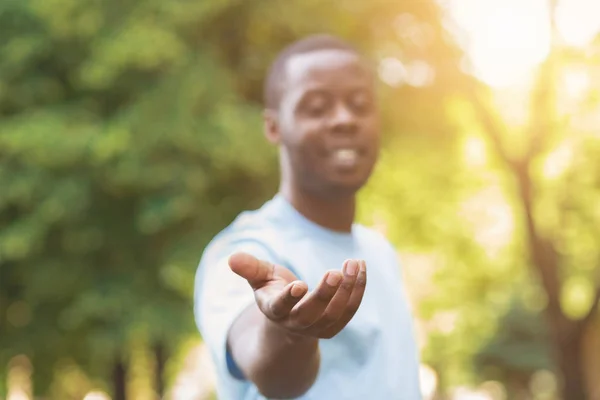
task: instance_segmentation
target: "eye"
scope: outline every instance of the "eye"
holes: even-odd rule
[[[353,93],[348,100],[349,106],[356,114],[365,114],[369,112],[373,107],[373,101],[372,96],[368,93],[364,91],[359,91]]]
[[[302,109],[308,116],[316,117],[324,115],[327,111],[330,105],[330,101],[328,97],[324,94],[320,93],[316,93],[310,95],[306,97],[302,103]]]

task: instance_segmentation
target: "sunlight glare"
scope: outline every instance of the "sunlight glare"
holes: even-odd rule
[[[582,47],[588,45],[600,32],[600,2],[597,0],[561,0],[558,5],[556,12],[556,21],[557,29],[561,37],[566,44],[576,47]]]
[[[490,395],[493,400],[507,400],[507,395],[506,390],[504,386],[501,382],[497,381],[487,381],[480,385],[479,389],[484,392]]]
[[[415,87],[424,87],[429,85],[433,83],[435,76],[435,71],[429,64],[424,61],[418,60],[414,60],[406,65],[406,81],[408,85]]]
[[[459,316],[457,312],[453,311],[440,311],[435,314],[431,320],[431,324],[434,328],[436,330],[444,335],[448,335],[455,331],[457,327]]]
[[[428,365],[421,364],[419,369],[420,385],[422,394],[425,400],[431,400],[435,395],[438,384],[438,380],[436,371]]]
[[[547,57],[550,49],[550,28],[547,5],[544,0],[533,0],[529,1],[515,0],[452,0],[451,5],[451,14],[458,24],[465,32],[468,38],[467,51],[470,55],[476,76],[492,86],[500,87],[512,85],[521,81],[529,75],[535,67]]]
[[[420,60],[415,60],[405,63],[398,59],[393,57],[385,57],[379,64],[379,76],[381,80],[390,86],[394,87],[398,87],[406,84],[415,87],[424,87],[432,84],[435,78],[435,71],[427,62]]]
[[[477,193],[465,201],[462,205],[460,214],[473,230],[473,239],[483,248],[490,259],[497,257],[506,246],[510,243],[515,227],[513,212],[510,206],[505,199],[500,186],[493,184]]]
[[[460,387],[455,390],[451,400],[494,400],[490,394],[465,387]]]
[[[379,65],[379,75],[382,81],[391,86],[394,87],[401,85],[405,81],[406,73],[406,69],[401,61],[393,57],[389,57],[382,60]]]
[[[216,370],[210,355],[209,350],[205,343],[200,342],[190,348],[185,357],[183,369],[176,376],[168,398],[180,400],[191,400],[208,398],[210,394],[214,391],[216,384]]]
[[[86,394],[86,395],[83,400],[111,400],[111,398],[105,393],[101,391],[93,391]]]
[[[12,358],[8,363],[7,386],[7,400],[30,400],[32,397],[32,379],[33,368],[31,362],[27,356],[23,355],[19,355]]]
[[[530,385],[530,388],[535,398],[555,398],[558,390],[558,384],[555,375],[551,371],[545,370],[540,370],[533,374]]]
[[[464,155],[467,165],[474,167],[481,167],[485,165],[487,159],[486,152],[486,145],[484,141],[476,137],[470,137],[466,139],[464,146]]]
[[[15,389],[17,390],[10,391],[8,394],[8,400],[30,400],[30,398],[25,391],[20,389]]]
[[[565,72],[564,77],[564,82],[567,94],[570,98],[575,99],[581,98],[585,94],[586,90],[590,87],[591,82],[590,77],[586,70],[582,69],[574,69]]]
[[[558,148],[549,155],[546,160],[543,167],[543,173],[546,178],[552,180],[560,177],[568,168],[570,164],[573,157],[573,150],[572,146],[567,143],[565,143]]]

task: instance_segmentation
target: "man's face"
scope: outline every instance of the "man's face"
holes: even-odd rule
[[[283,88],[278,116],[278,127],[284,162],[288,163],[295,180],[303,188],[325,195],[353,194],[366,183],[377,159],[379,148],[379,121],[375,101],[372,75],[358,56],[350,52],[339,50],[325,50],[298,55],[288,60],[285,83]]]

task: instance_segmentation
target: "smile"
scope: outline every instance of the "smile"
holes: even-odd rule
[[[359,153],[357,149],[343,148],[342,149],[338,149],[332,152],[332,156],[335,163],[340,166],[350,167],[355,165],[358,161]]]

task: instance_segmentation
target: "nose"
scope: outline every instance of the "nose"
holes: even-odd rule
[[[332,121],[331,126],[332,130],[337,133],[351,134],[355,133],[358,127],[357,120],[356,116],[348,108],[345,104],[338,104],[334,110],[332,117]]]

